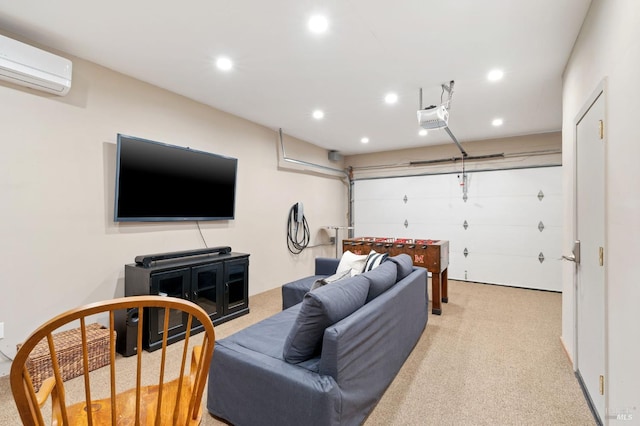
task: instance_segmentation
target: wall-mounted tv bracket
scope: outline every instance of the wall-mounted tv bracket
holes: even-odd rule
[[[231,247],[225,246],[221,246],[217,247],[182,251],[163,253],[135,256],[135,263],[141,265],[146,268],[150,267],[152,262],[162,260],[172,259],[207,254],[217,253],[221,255],[227,254],[231,252]]]

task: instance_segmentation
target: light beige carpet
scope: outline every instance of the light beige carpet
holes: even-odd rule
[[[449,304],[443,304],[443,316],[430,315],[425,332],[403,367],[364,424],[368,425],[591,425],[595,423],[559,339],[561,331],[561,295],[556,293],[454,281],[449,281]],[[250,301],[251,313],[216,327],[217,338],[222,338],[281,310],[280,289],[275,289],[252,297]],[[16,425],[21,424],[13,403],[7,376],[0,379],[0,425]],[[202,425],[220,425],[225,423],[210,416],[205,410]],[[82,393],[82,382],[70,381],[78,394]],[[120,364],[132,363],[135,357],[117,359]],[[159,352],[149,353],[143,355],[151,362]],[[246,409],[252,409],[249,401]]]

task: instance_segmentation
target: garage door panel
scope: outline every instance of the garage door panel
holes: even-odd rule
[[[560,260],[562,245],[562,183],[560,166],[546,168],[476,172],[468,174],[467,200],[463,200],[463,190],[456,175],[452,174],[381,179],[373,181],[356,181],[354,187],[354,216],[355,236],[377,236],[381,237],[447,239],[450,243],[449,278],[559,291],[561,275]]]
[[[505,285],[556,291],[561,291],[561,264],[559,259],[547,259],[541,263],[537,258],[513,255],[489,255],[482,253],[471,254],[459,264],[463,267],[450,272],[450,278],[485,283]]]

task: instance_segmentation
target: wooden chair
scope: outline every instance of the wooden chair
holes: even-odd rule
[[[192,302],[177,298],[156,296],[133,296],[95,303],[71,310],[52,319],[33,332],[19,349],[11,367],[10,380],[12,391],[23,425],[45,425],[45,418],[50,417],[53,425],[197,425],[201,421],[203,392],[207,377],[215,341],[214,328],[210,319],[204,310]],[[146,307],[164,309],[164,324],[162,348],[153,354],[138,350],[136,357],[120,358],[116,364],[115,312],[137,308],[141,314]],[[79,324],[81,338],[82,376],[84,380],[84,394],[74,403],[67,402],[68,397],[62,375],[53,333],[61,327]],[[109,372],[107,380],[106,368],[89,373],[89,359],[90,355],[87,333],[89,316],[102,315],[103,319],[108,314],[109,325]],[[34,389],[33,382],[27,363],[30,353],[43,338],[47,343],[52,362],[53,375],[43,380],[39,389]],[[177,310],[184,312],[187,316],[186,336],[182,342],[167,346],[167,339],[172,309],[175,316]],[[201,345],[193,346],[190,364],[187,363],[191,335],[192,321],[197,320],[203,325],[204,331]],[[143,348],[144,315],[138,315],[137,348]],[[151,385],[143,385],[143,371],[147,372],[150,365],[155,373]],[[118,393],[117,388],[123,387],[122,380],[136,381],[133,388]],[[102,399],[92,399],[92,389],[97,394],[110,395]],[[91,381],[99,371],[104,377],[102,381]],[[82,383],[79,377],[74,390],[82,389]],[[49,395],[51,410],[43,409],[48,403]],[[158,311],[159,323],[162,317],[162,311]],[[124,371],[128,363],[131,371]],[[171,379],[172,370],[176,377]]]

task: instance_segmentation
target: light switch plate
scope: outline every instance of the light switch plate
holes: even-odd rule
[[[4,322],[0,322],[0,339],[3,339],[4,337]]]

